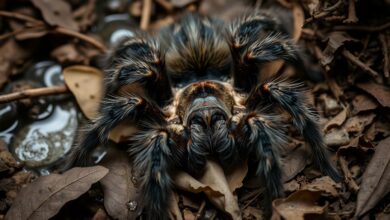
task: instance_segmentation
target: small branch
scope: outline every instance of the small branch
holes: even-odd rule
[[[365,25],[358,25],[354,26],[350,25],[342,26],[338,26],[334,27],[334,30],[341,31],[358,31],[375,32],[379,32],[384,30],[390,27],[390,22],[388,22],[384,24],[379,26],[374,27]]]
[[[343,156],[339,156],[339,160],[340,166],[344,174],[345,180],[345,181],[350,189],[351,190],[356,193],[359,189],[359,187],[353,178],[351,173],[350,172],[348,168],[348,166],[347,162]]]
[[[379,75],[376,71],[372,69],[360,60],[359,59],[359,58],[355,56],[347,50],[345,48],[342,52],[343,56],[353,63],[368,73],[375,78],[379,77]]]
[[[358,18],[356,15],[355,4],[355,0],[349,0],[348,11],[348,15],[347,19],[342,22],[345,23],[357,23],[359,19]]]
[[[387,79],[389,76],[389,67],[390,69],[389,62],[389,54],[387,42],[386,35],[382,33],[380,34],[379,35],[379,39],[382,45],[382,49],[384,58],[384,75]]]
[[[174,7],[171,2],[170,2],[166,0],[155,0],[156,2],[157,3],[162,7],[168,12],[172,12],[174,9]]]
[[[12,18],[24,21],[29,22],[36,24],[43,24],[45,23],[41,21],[29,16],[18,13],[5,11],[0,11],[0,16]]]
[[[33,98],[37,97],[44,96],[59,94],[65,93],[69,91],[67,87],[64,84],[60,86],[45,87],[39,88],[29,89],[17,92],[7,94],[3,95],[0,95],[0,104],[6,103],[26,98]]]
[[[205,207],[206,206],[206,202],[207,201],[203,200],[199,209],[195,217],[195,220],[197,220],[201,218]]]
[[[102,52],[106,52],[107,50],[107,48],[103,44],[91,37],[81,33],[68,29],[61,27],[57,27],[53,29],[52,32],[57,33],[58,33],[74,37],[84,41],[94,46]]]
[[[0,36],[0,41],[3,40],[7,39],[18,34],[32,31],[43,29],[43,30],[45,29],[45,25],[43,24],[38,24],[35,26],[33,26],[29,28],[22,28],[15,30],[11,32],[6,33]]]
[[[152,8],[152,0],[143,0],[143,5],[141,19],[140,28],[143,30],[147,30],[148,26],[149,26],[151,14]]]
[[[343,2],[344,1],[340,0],[333,5],[327,8],[323,9],[324,10],[320,12],[316,14],[315,14],[311,17],[305,20],[305,22],[306,24],[311,22],[315,19],[321,18],[326,16],[334,11],[340,7],[343,3]]]

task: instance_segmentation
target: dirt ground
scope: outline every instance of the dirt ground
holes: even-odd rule
[[[162,27],[173,23],[188,12],[218,17],[228,21],[254,8],[277,7],[281,16],[289,17],[292,36],[301,48],[306,60],[307,74],[297,73],[286,66],[284,75],[302,79],[309,89],[307,93],[309,102],[318,110],[324,138],[339,171],[344,177],[343,181],[338,183],[320,173],[311,163],[308,147],[295,130],[289,131],[291,139],[282,160],[284,175],[286,197],[273,200],[273,219],[390,219],[390,6],[390,0],[300,0],[254,1],[214,0],[110,0],[106,1],[88,0],[2,0],[0,6],[0,109],[12,104],[18,111],[0,115],[0,134],[15,117],[22,117],[25,111],[30,115],[37,114],[41,108],[36,98],[68,95],[87,119],[95,117],[102,89],[101,55],[106,53],[115,39],[111,34],[117,29],[139,30],[155,32]],[[50,168],[50,175],[40,176],[39,172],[26,168],[26,163],[19,161],[9,149],[8,142],[0,138],[0,219],[129,219],[142,218],[142,198],[127,154],[114,147],[110,147],[106,156],[97,166],[73,169],[60,174],[56,167]],[[248,168],[246,163],[226,174],[216,162],[208,161],[206,174],[200,179],[195,179],[183,172],[178,172],[173,181],[180,189],[175,190],[170,201],[170,216],[175,219],[264,219],[261,204],[263,192],[254,179],[247,176]],[[41,60],[50,60],[62,65],[64,82],[50,86],[35,85],[25,74],[28,68]],[[125,129],[120,128],[112,132],[110,137],[113,142],[120,142],[122,133]],[[120,15],[126,17],[112,23],[104,18],[112,15]],[[269,65],[270,72],[283,66],[283,62],[274,62]]]

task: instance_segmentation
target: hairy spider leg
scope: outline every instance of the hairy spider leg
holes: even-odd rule
[[[261,71],[261,65],[272,61],[283,60],[293,65],[300,71],[305,71],[305,68],[297,47],[289,38],[287,33],[282,29],[278,21],[262,11],[257,11],[233,22],[230,26],[228,33],[228,39],[234,63],[234,70],[233,74],[234,80],[233,84],[236,90],[243,92],[250,92],[259,82]]]
[[[263,204],[266,210],[268,211],[272,210],[272,200],[279,197],[283,197],[284,193],[282,179],[282,172],[279,159],[279,151],[286,143],[286,137],[284,131],[282,130],[283,126],[278,122],[278,118],[279,117],[263,113],[260,111],[252,111],[234,116],[239,118],[236,121],[235,136],[240,153],[243,158],[248,158],[248,164],[255,164],[255,176],[258,177],[265,189]]]
[[[329,176],[338,183],[342,178],[336,168],[331,162],[327,151],[327,147],[323,139],[318,123],[317,124],[318,118],[314,111],[313,111],[307,106],[306,97],[302,85],[298,83],[292,83],[277,79],[260,85],[250,93],[247,101],[249,109],[254,109],[260,106],[275,105],[280,107],[288,112],[292,117],[293,123],[298,129],[307,142],[311,146],[314,162],[324,174]]]

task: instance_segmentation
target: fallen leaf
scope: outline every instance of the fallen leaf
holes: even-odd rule
[[[324,112],[326,116],[333,116],[339,113],[343,108],[336,99],[331,96],[326,94],[321,94],[323,95],[320,95],[319,99],[321,102],[323,106]]]
[[[362,178],[362,182],[357,197],[357,204],[356,208],[355,217],[360,217],[375,206],[380,200],[390,192],[390,156],[390,137],[380,141],[376,148],[375,152],[371,160],[363,174]]]
[[[324,138],[324,142],[325,142],[327,146],[340,146],[348,144],[350,140],[348,132],[343,128],[334,128],[336,129],[332,129],[327,133],[325,134]]]
[[[183,211],[184,219],[187,220],[194,220],[196,219],[194,213],[189,210],[190,209],[185,208]]]
[[[107,212],[113,219],[136,219],[141,214],[143,207],[140,201],[141,193],[135,186],[133,182],[132,171],[127,153],[119,150],[114,147],[110,147],[106,155],[100,164],[106,167],[110,170],[104,178],[100,180],[104,195],[104,205]]]
[[[0,88],[4,87],[3,86],[8,80],[10,76],[19,73],[19,69],[21,65],[23,65],[33,52],[33,48],[29,47],[23,47],[13,39],[10,39],[4,43],[0,46]]]
[[[329,33],[327,46],[323,52],[323,56],[321,59],[321,64],[324,66],[328,65],[333,61],[334,57],[334,55],[338,49],[342,46],[347,42],[357,42],[359,41],[351,37],[345,32],[341,32],[335,31],[337,32],[333,32]]]
[[[86,58],[87,57],[84,57],[76,47],[77,46],[73,43],[69,43],[60,46],[51,51],[51,56],[54,57],[59,63],[63,64],[64,63],[79,63],[83,62]]]
[[[92,219],[93,220],[110,220],[110,219],[107,215],[107,214],[104,209],[100,208],[96,211],[96,212]]]
[[[308,163],[310,163],[309,154],[306,149],[306,145],[302,143],[302,145],[289,152],[286,157],[282,158],[282,162],[281,166],[283,171],[282,176],[283,181],[286,182],[292,179],[293,178],[305,168]]]
[[[277,199],[273,201],[273,209],[274,211],[272,217],[273,220],[283,219],[290,220],[304,220],[306,215],[310,215],[311,219],[317,219],[326,212],[327,208],[327,202],[325,205],[321,206],[318,205],[318,201],[321,196],[321,191],[300,190],[293,193],[289,196],[283,199]]]
[[[243,210],[243,218],[246,219],[251,219],[262,220],[263,218],[263,214],[261,210],[250,206],[249,206]]]
[[[102,87],[103,79],[103,73],[99,70],[93,67],[78,65],[68,67],[63,70],[64,79],[66,84],[72,93],[75,97],[77,102],[85,116],[89,119],[94,119],[97,115],[99,106],[103,91]]]
[[[172,195],[170,201],[169,210],[170,218],[174,220],[183,220],[183,219],[179,206],[179,197],[176,192],[172,192]]]
[[[375,101],[370,97],[366,95],[358,95],[352,100],[353,112],[355,114],[365,111],[372,110],[373,110],[377,108],[378,106],[377,102]]]
[[[335,127],[339,127],[343,124],[347,117],[347,112],[348,112],[347,108],[344,108],[341,112],[334,117],[325,124],[323,130],[325,132],[329,129]]]
[[[386,107],[390,107],[390,91],[389,87],[372,82],[367,82],[369,83],[358,83],[357,86],[358,88],[362,89],[374,97],[382,106]]]
[[[68,2],[61,0],[32,0],[31,2],[40,10],[45,21],[49,24],[53,26],[59,26],[67,28],[76,31],[80,30],[79,29],[77,24],[73,18],[71,8]]]
[[[302,190],[317,191],[322,191],[334,197],[338,197],[339,195],[338,190],[341,189],[341,184],[339,183],[334,182],[329,176],[325,176],[323,177],[314,179],[310,184],[307,184],[302,187]]]
[[[108,173],[108,169],[101,166],[95,166],[93,167],[89,167],[81,168],[77,167],[67,171],[62,174],[53,174],[41,177],[21,190],[9,211],[7,213],[5,219],[48,219],[52,217],[69,201],[76,199],[87,191],[93,183],[95,183],[104,177]]]
[[[242,182],[246,175],[246,172],[242,172],[248,169],[238,167],[236,171],[231,172],[231,176],[236,176],[236,178],[226,176],[223,170],[217,162],[211,161],[207,161],[205,172],[203,176],[198,180],[194,179],[193,177],[188,174],[184,172],[179,172],[175,175],[174,180],[175,185],[179,188],[189,192],[196,193],[203,192],[214,205],[219,209],[229,214],[232,219],[241,219],[240,211],[236,197],[231,190],[231,186],[233,188],[239,186],[238,182]],[[229,183],[228,180],[233,181],[234,178],[234,183]]]
[[[115,143],[119,143],[128,140],[129,137],[133,134],[138,131],[137,127],[128,122],[123,122],[125,123],[121,123],[111,130],[109,134],[109,139],[115,142]]]
[[[344,129],[349,133],[355,133],[360,134],[364,132],[365,127],[371,124],[376,116],[376,114],[375,113],[371,113],[369,114],[360,114],[351,118],[350,118],[345,122]]]

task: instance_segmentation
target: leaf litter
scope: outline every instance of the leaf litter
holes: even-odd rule
[[[286,194],[286,198],[277,199],[273,202],[274,214],[273,219],[304,219],[313,215],[331,219],[372,218],[384,219],[389,216],[389,144],[390,128],[388,59],[389,33],[385,10],[389,3],[355,1],[284,1],[278,1],[278,6],[291,13],[294,19],[293,37],[315,60],[311,60],[310,67],[315,66],[321,71],[311,71],[306,82],[310,88],[318,88],[312,94],[312,103],[319,112],[327,146],[338,154],[331,153],[345,177],[341,183],[335,183],[328,177],[323,177],[312,167],[308,148],[294,132],[290,132],[291,138],[289,150],[283,153],[282,163]],[[21,1],[0,4],[0,15],[5,25],[0,25],[0,88],[6,89],[8,83],[23,75],[24,68],[37,60],[37,55],[54,59],[65,67],[63,74],[66,84],[86,118],[91,119],[95,116],[101,95],[103,77],[98,57],[107,47],[92,29],[102,19],[95,0],[81,1],[49,1],[33,0],[31,5]],[[98,167],[76,168],[62,174],[51,174],[45,177],[36,177],[34,173],[22,171],[23,165],[15,160],[4,146],[0,153],[0,215],[13,220],[15,216],[60,217],[69,205],[80,204],[86,210],[91,210],[90,219],[134,219],[141,214],[142,205],[136,182],[132,177],[131,162],[124,151],[110,149]],[[262,193],[257,182],[245,179],[248,167],[238,167],[233,173],[225,173],[217,163],[209,160],[206,173],[200,180],[180,171],[174,181],[179,189],[172,194],[170,212],[173,219],[186,219],[228,217],[235,219],[262,219],[261,203]],[[149,28],[155,30],[164,25],[172,23],[183,13],[199,10],[203,13],[218,13],[221,17],[229,19],[251,7],[268,4],[261,1],[240,3],[230,0],[222,0],[212,4],[208,1],[176,1],[154,0]],[[137,0],[117,8],[112,5],[103,9],[111,13],[127,13],[142,20],[143,6],[144,1]],[[124,123],[110,132],[110,139],[120,144],[135,130]],[[55,198],[55,202],[43,202],[41,207],[25,206],[33,198],[37,201],[51,201],[47,189],[58,189],[61,196]],[[266,66],[264,75],[271,75],[281,69],[283,63],[279,61]],[[87,175],[88,182],[76,181],[69,186],[75,188],[75,192],[68,192],[66,185],[70,179]],[[104,197],[101,203],[92,202],[86,198]],[[371,7],[366,14],[354,13],[354,9],[361,12],[367,5]],[[235,10],[231,10],[232,5],[236,5]]]

